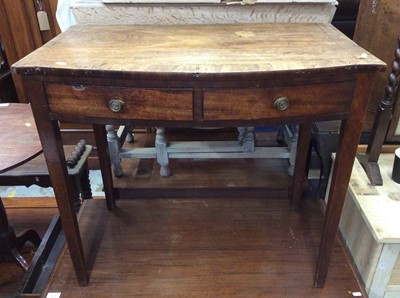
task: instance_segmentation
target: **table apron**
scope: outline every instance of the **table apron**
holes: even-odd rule
[[[324,119],[342,119],[347,117],[351,106],[355,83],[354,81],[338,81],[340,82],[316,83],[303,85],[270,87],[260,86],[245,86],[225,88],[217,87],[169,88],[131,87],[111,85],[71,84],[52,82],[44,83],[44,88],[50,113],[54,120],[70,121],[79,122],[83,119],[89,119],[93,123],[124,123],[128,122],[153,124],[158,122],[168,126],[178,124],[184,126],[235,125],[239,122],[260,124],[316,121]],[[278,100],[283,100],[283,106],[277,106]]]

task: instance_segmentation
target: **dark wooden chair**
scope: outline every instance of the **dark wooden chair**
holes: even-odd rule
[[[378,107],[377,112],[372,130],[371,137],[365,154],[359,154],[358,159],[365,170],[368,177],[372,185],[382,185],[383,181],[379,167],[378,162],[382,147],[385,141],[386,136],[390,123],[393,112],[393,108],[395,101],[399,96],[400,88],[398,89],[400,73],[400,35],[397,39],[398,45],[395,51],[391,71],[388,77],[388,83],[385,89],[385,95],[382,101]]]

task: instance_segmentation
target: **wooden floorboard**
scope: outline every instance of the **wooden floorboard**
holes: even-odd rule
[[[84,247],[90,270],[90,284],[86,287],[78,287],[68,250],[62,258],[48,292],[61,292],[63,297],[333,297],[352,297],[351,293],[361,291],[341,246],[336,243],[325,289],[317,289],[312,286],[322,221],[321,203],[310,199],[304,203],[301,211],[290,211],[288,202],[283,200],[246,198],[237,199],[216,198],[212,199],[140,199],[119,201],[117,210],[108,213],[102,200],[87,201],[80,220]]]
[[[287,190],[292,180],[287,175],[287,160],[249,160],[171,160],[172,177],[164,178],[159,176],[157,163],[152,160],[123,160],[126,176],[114,180],[116,187],[121,190],[127,188],[124,196],[135,200],[121,200],[117,202],[118,208],[112,212],[107,211],[104,200],[87,201],[80,218],[80,225],[84,248],[90,271],[90,284],[86,287],[78,287],[68,250],[63,255],[49,287],[49,292],[61,292],[61,297],[290,297],[352,297],[352,292],[362,291],[340,244],[336,243],[325,289],[313,288],[313,277],[319,245],[323,213],[319,200],[304,200],[300,211],[290,211]],[[35,208],[36,212],[15,213],[25,209],[8,209],[11,224],[18,230],[26,226],[33,227],[40,226],[43,234],[51,219],[45,220],[47,208]],[[0,278],[0,297],[13,297],[12,289],[17,287],[21,274],[8,277],[8,284]],[[154,137],[136,134],[136,141],[132,146],[142,146],[154,142]],[[1,273],[19,269],[11,265],[0,265]],[[257,142],[269,145],[271,139],[258,137]],[[138,164],[144,176],[135,175]],[[227,134],[222,130],[220,139],[226,139]],[[171,141],[176,139],[169,134]],[[276,194],[281,190],[282,197]],[[189,136],[195,136],[190,130]],[[223,191],[231,196],[224,196]],[[195,197],[204,194],[203,198]]]

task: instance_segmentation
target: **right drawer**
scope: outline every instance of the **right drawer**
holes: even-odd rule
[[[341,82],[340,83],[318,84],[289,87],[254,88],[242,89],[204,89],[204,120],[245,120],[268,119],[306,116],[311,115],[343,113],[349,113],[355,82]]]

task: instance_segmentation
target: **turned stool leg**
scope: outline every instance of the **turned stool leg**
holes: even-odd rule
[[[295,125],[295,130],[289,144],[288,144],[290,151],[289,163],[288,172],[289,175],[292,176],[294,175],[295,166],[296,162],[297,148],[299,133],[299,129],[298,125]]]
[[[120,148],[119,139],[113,125],[106,125],[107,137],[107,139],[109,151],[110,160],[113,167],[113,172],[116,177],[120,177],[124,174],[123,170],[121,166],[121,160],[119,157]]]
[[[253,152],[254,150],[255,145],[254,142],[254,127],[238,127],[237,129],[239,133],[238,138],[239,143],[243,146],[243,151],[246,152]]]
[[[238,140],[241,145],[243,142],[244,135],[245,131],[245,127],[237,127],[238,133],[239,133],[238,136]]]
[[[161,167],[160,170],[160,174],[162,177],[166,177],[170,175],[170,170],[168,165],[169,161],[167,149],[167,141],[165,135],[165,129],[163,128],[157,127],[156,130],[156,137],[155,144],[157,160]]]

